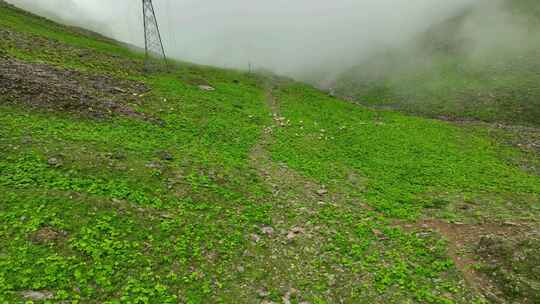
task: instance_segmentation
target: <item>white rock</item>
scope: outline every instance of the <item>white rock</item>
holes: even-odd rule
[[[272,227],[268,226],[263,226],[261,229],[261,231],[265,234],[269,236],[273,234],[274,233],[274,229]]]
[[[28,291],[23,291],[22,290],[21,295],[23,298],[35,301],[41,301],[50,299],[54,298],[54,296],[52,292],[48,291],[38,291],[26,290]]]
[[[321,189],[317,191],[317,194],[321,196],[322,196],[328,193],[328,190],[324,189]]]
[[[261,237],[259,235],[255,234],[251,234],[250,238],[252,238],[250,239],[256,243],[258,243],[261,239]]]
[[[215,88],[208,85],[199,85],[198,88],[204,91],[215,91]]]

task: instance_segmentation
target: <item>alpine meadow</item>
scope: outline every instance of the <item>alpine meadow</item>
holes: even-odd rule
[[[68,1],[0,0],[0,303],[190,303],[322,304],[343,303],[538,304],[540,298],[540,4],[536,0],[450,1],[401,0],[263,1],[152,1],[162,35],[155,35],[167,60],[146,51],[142,22],[141,1]]]

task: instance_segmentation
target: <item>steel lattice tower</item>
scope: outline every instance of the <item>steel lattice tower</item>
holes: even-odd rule
[[[145,43],[145,53],[146,57],[145,62],[145,67],[147,70],[152,68],[152,59],[156,58],[166,63],[167,61],[156,16],[153,8],[152,0],[142,0],[143,10],[144,33]]]

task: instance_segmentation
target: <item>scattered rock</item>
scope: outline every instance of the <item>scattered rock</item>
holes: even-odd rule
[[[270,295],[270,291],[269,293],[267,289],[266,291],[266,288],[262,288],[258,290],[257,291],[257,296],[260,298],[265,298],[269,296]]]
[[[274,113],[273,118],[276,124],[282,127],[285,127],[290,125],[290,120],[289,120],[284,117],[278,116],[276,113],[275,115]]]
[[[54,294],[52,292],[44,290],[43,291],[39,291],[27,290],[28,291],[23,291],[20,293],[22,297],[28,300],[36,301],[40,301],[49,300],[54,298]]]
[[[201,90],[206,91],[215,91],[215,88],[211,86],[207,85],[200,85],[197,87]]]
[[[100,119],[110,116],[114,113],[126,115],[131,117],[149,119],[145,114],[137,112],[125,103],[128,91],[141,92],[147,90],[143,83],[114,78],[108,75],[98,75],[67,69],[63,69],[46,64],[25,62],[12,58],[0,58],[0,75],[2,75],[2,84],[0,88],[0,96],[11,96],[8,101],[33,107],[85,115]]]
[[[416,236],[419,238],[427,238],[431,236],[432,234],[431,232],[423,231],[425,232],[420,232],[416,233]]]
[[[283,303],[286,304],[291,304],[291,298],[292,296],[296,296],[298,294],[298,290],[291,288],[290,290],[286,292],[284,296],[282,298]]]
[[[465,204],[464,205],[460,205],[459,208],[462,210],[469,210],[473,208],[469,205]]]
[[[63,160],[59,157],[52,157],[50,158],[49,158],[47,162],[48,162],[49,166],[57,168],[57,167],[61,167],[63,164]]]
[[[150,162],[145,165],[148,168],[154,169],[158,169],[162,167],[161,166],[158,162]]]
[[[111,201],[115,204],[123,204],[126,202],[124,201],[116,198],[112,198],[112,199]]]
[[[272,134],[273,132],[273,130],[271,126],[268,126],[264,128],[264,133],[267,134]]]
[[[377,229],[373,228],[372,231],[373,234],[380,240],[384,240],[388,239],[386,235],[384,233]]]
[[[255,234],[251,234],[250,238],[253,242],[258,243],[261,239],[261,237],[259,235]]]
[[[33,142],[33,140],[31,136],[25,136],[21,139],[21,143],[24,145],[32,144]]]
[[[113,87],[112,90],[119,93],[126,93],[126,90],[123,89],[119,87]]]
[[[530,232],[522,235],[518,233],[510,235],[492,234],[482,236],[478,243],[475,251],[482,263],[480,269],[495,285],[501,293],[497,292],[496,297],[502,298],[498,303],[538,303],[540,292],[540,278],[539,274],[540,268],[540,257],[537,252],[540,252],[540,235],[536,232]]]
[[[330,274],[326,277],[328,278],[328,282],[329,286],[333,287],[334,286],[335,286],[337,282],[336,277],[335,275],[331,274]]]
[[[319,196],[323,196],[327,194],[328,192],[328,190],[324,188],[317,190],[317,192],[316,192]]]
[[[520,224],[513,222],[507,221],[503,223],[504,225],[508,226],[519,227],[520,225]]]
[[[287,239],[290,241],[294,239],[301,234],[305,232],[305,230],[303,228],[299,227],[294,227],[289,231],[287,235]]]
[[[77,55],[81,58],[83,57],[87,57],[87,56],[91,55],[89,51],[85,50],[80,50]]]
[[[274,229],[272,227],[268,226],[263,226],[261,229],[262,233],[263,233],[269,236],[273,235],[274,231]]]
[[[62,231],[58,231],[49,227],[43,227],[31,234],[30,239],[34,242],[40,244],[44,244],[52,242],[57,240],[63,237],[67,236],[67,232]]]
[[[262,288],[257,291],[257,293],[258,297],[263,298],[267,297],[271,294],[270,293],[266,288]]]
[[[485,253],[487,253],[484,255],[497,255],[500,253],[504,252],[504,247],[503,243],[501,239],[495,235],[491,234],[487,235],[485,235],[481,237],[477,247],[476,252],[481,255]]]
[[[166,212],[162,212],[164,213],[160,213],[160,217],[166,219],[174,219],[174,215]]]
[[[160,151],[158,154],[160,159],[166,161],[170,161],[174,160],[174,158],[172,154],[167,151]]]

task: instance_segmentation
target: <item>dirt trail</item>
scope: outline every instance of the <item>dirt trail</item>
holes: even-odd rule
[[[289,217],[290,213],[303,213],[302,218],[309,219],[316,215],[321,206],[328,204],[342,207],[355,206],[353,212],[377,212],[362,202],[354,201],[347,194],[329,190],[325,186],[310,179],[289,168],[284,164],[277,163],[272,160],[269,148],[275,141],[274,132],[280,128],[286,128],[288,124],[287,118],[281,115],[279,105],[272,94],[272,90],[268,88],[266,99],[273,121],[272,125],[266,127],[260,141],[253,149],[250,155],[251,163],[258,172],[260,177],[271,187],[274,200],[274,204],[279,204],[284,211],[275,218],[272,228],[262,227],[260,235],[254,236],[255,243],[265,238],[265,232],[277,230],[276,235],[270,243],[276,256],[286,258],[279,262],[273,261],[268,261],[268,257],[257,257],[261,265],[278,278],[280,273],[275,272],[277,263],[282,265],[276,268],[300,268],[302,263],[290,258],[291,255],[302,256],[302,249],[288,247],[287,239],[306,238],[305,247],[313,246],[311,253],[316,255],[319,248],[314,244],[325,241],[319,231],[329,228],[308,224],[303,224]],[[474,251],[483,237],[491,235],[502,237],[510,237],[514,234],[529,230],[527,226],[517,226],[512,223],[460,224],[454,224],[436,219],[425,219],[413,224],[395,220],[394,224],[413,233],[429,230],[436,232],[448,241],[448,254],[462,274],[467,285],[479,295],[484,295],[487,300],[493,303],[504,303],[505,296],[491,279],[474,267],[479,262]],[[339,272],[339,268],[332,271]]]
[[[251,163],[265,182],[272,187],[272,191],[275,198],[279,201],[295,204],[297,202],[301,201],[303,205],[307,204],[314,206],[327,204],[342,204],[350,200],[347,194],[329,190],[326,186],[316,182],[300,174],[283,163],[277,163],[273,161],[268,150],[274,141],[274,137],[273,133],[278,129],[287,127],[289,123],[286,117],[281,116],[278,104],[272,94],[272,90],[268,89],[266,95],[266,100],[272,116],[273,124],[265,128],[262,136],[259,142],[252,150],[250,154]],[[358,202],[363,208],[370,209],[369,207]]]
[[[307,280],[331,280],[336,286],[332,292],[337,294],[332,298],[337,298],[339,281],[344,280],[343,284],[354,279],[344,277],[346,272],[341,266],[326,260],[323,247],[328,237],[332,237],[332,229],[322,221],[317,218],[322,209],[330,205],[341,209],[354,207],[358,212],[362,212],[362,204],[350,198],[346,194],[327,187],[304,176],[282,163],[275,162],[272,158],[269,149],[275,141],[274,132],[280,128],[286,128],[288,124],[287,119],[281,115],[279,106],[272,94],[272,90],[268,88],[266,99],[272,118],[272,124],[266,127],[258,144],[254,146],[250,154],[251,165],[257,172],[259,176],[271,190],[271,197],[268,198],[274,207],[271,225],[259,227],[259,232],[249,235],[252,245],[245,254],[245,259],[250,260],[267,274],[270,279],[267,286],[259,286],[262,291],[269,289],[274,290],[281,290],[283,299],[288,299],[293,294],[300,303],[304,295],[310,294],[311,290],[301,290],[301,286],[290,286],[291,282],[301,282]],[[324,264],[324,268],[313,268],[314,260]],[[258,244],[264,244],[262,252]]]

